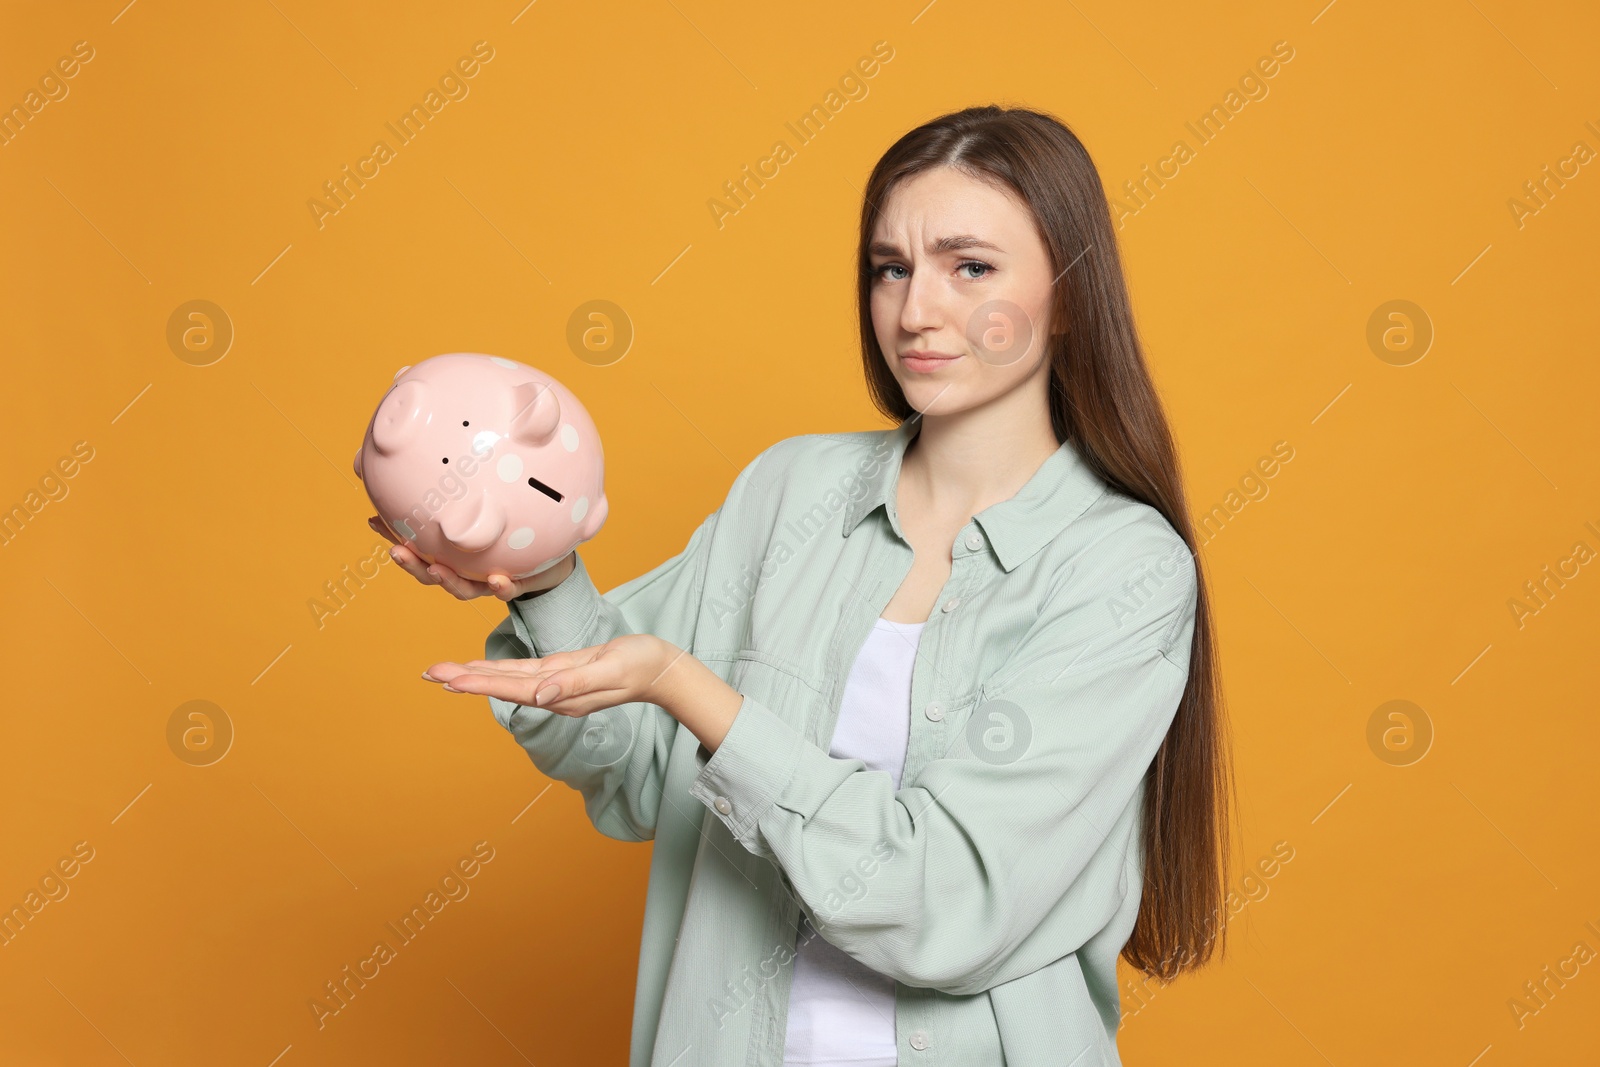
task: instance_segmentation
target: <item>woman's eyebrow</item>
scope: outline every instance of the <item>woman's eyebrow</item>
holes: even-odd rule
[[[935,255],[975,248],[986,249],[1003,254],[1004,250],[998,246],[973,235],[962,234],[942,237],[927,246],[928,254]],[[869,254],[883,256],[902,256],[902,252],[898,246],[890,242],[874,241],[869,247]]]

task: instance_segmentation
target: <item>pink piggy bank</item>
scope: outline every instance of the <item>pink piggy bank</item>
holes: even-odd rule
[[[523,579],[547,569],[600,531],[609,510],[603,487],[603,453],[596,425],[574,394],[547,373],[509,359],[479,354],[459,353],[436,356],[400,370],[373,415],[353,466],[380,518],[398,538],[429,562],[444,563],[465,578],[482,581],[492,572]]]

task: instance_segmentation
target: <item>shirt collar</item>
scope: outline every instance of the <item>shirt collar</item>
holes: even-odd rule
[[[1089,467],[1069,440],[1052,453],[1015,496],[990,506],[974,516],[1005,570],[1011,571],[1055,537],[1109,487]],[[884,457],[861,474],[865,492],[845,504],[842,535],[848,537],[864,518],[882,505],[894,532],[904,540],[897,513],[897,488],[904,452],[920,426],[921,414],[916,412],[893,429],[881,431],[874,445],[873,457]]]

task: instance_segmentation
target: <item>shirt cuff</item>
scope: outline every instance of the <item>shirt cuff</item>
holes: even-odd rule
[[[526,600],[514,599],[507,603],[518,636],[539,658],[558,651],[568,651],[593,645],[594,626],[599,614],[601,597],[587,571],[581,554],[577,554],[572,572],[560,583],[538,596]]]
[[[739,711],[716,752],[708,755],[705,745],[698,746],[695,756],[700,771],[689,786],[690,794],[708,806],[747,850],[759,855],[757,824],[787,787],[796,772],[808,740],[769,707],[744,694]]]

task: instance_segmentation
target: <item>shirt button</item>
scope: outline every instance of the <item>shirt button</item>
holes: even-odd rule
[[[928,1049],[928,1043],[926,1035],[924,1031],[918,1030],[911,1035],[909,1042],[912,1048],[918,1051],[922,1051]]]
[[[983,543],[982,535],[975,531],[968,533],[965,540],[967,547],[970,549],[976,550],[982,547]]]
[[[960,598],[951,598],[942,605],[942,611],[947,613],[953,611],[960,603]]]
[[[936,722],[941,721],[944,716],[944,710],[941,703],[937,702],[931,702],[925,708],[925,716],[930,720]]]
[[[718,796],[714,798],[713,805],[718,812],[724,815],[731,815],[732,805],[724,796]]]

